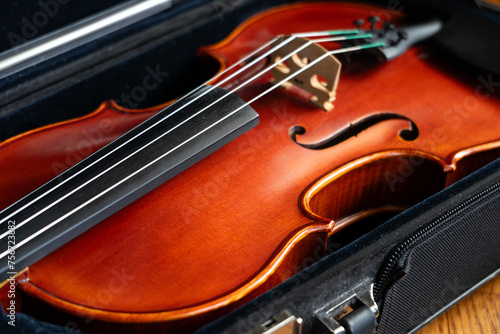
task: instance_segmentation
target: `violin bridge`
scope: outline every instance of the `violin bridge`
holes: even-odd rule
[[[304,46],[310,40],[295,37],[291,42],[287,43],[271,54],[271,61],[278,64],[271,71],[273,78],[273,82],[278,82],[285,80],[281,86],[288,90],[292,85],[312,95],[309,100],[314,104],[325,111],[329,111],[333,109],[333,102],[336,96],[336,91],[340,73],[341,64],[335,57],[331,55],[311,66],[309,64],[316,59],[328,52],[328,51],[319,45],[314,43],[310,44],[298,52],[293,55],[294,51]],[[282,36],[275,41],[271,47],[275,47],[284,41],[289,36]],[[308,68],[295,75],[293,74],[307,66]],[[292,56],[283,61],[281,61],[292,53]]]

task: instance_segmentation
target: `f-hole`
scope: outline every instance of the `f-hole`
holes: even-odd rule
[[[384,121],[393,120],[407,120],[409,123],[409,128],[400,129],[398,136],[405,141],[413,141],[418,138],[419,134],[418,128],[412,120],[404,116],[393,113],[382,113],[368,116],[354,123],[349,123],[349,125],[323,140],[312,144],[304,144],[297,141],[297,135],[304,135],[306,131],[302,126],[295,126],[290,129],[289,134],[290,138],[296,143],[302,147],[312,150],[323,150],[332,147],[341,143],[352,137],[356,136],[363,131]]]

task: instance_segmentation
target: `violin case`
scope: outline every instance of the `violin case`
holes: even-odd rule
[[[347,229],[329,238],[326,257],[312,260],[313,264],[276,287],[219,319],[199,329],[195,333],[413,333],[500,272],[500,160],[494,161],[500,154],[497,150],[486,166],[396,216],[379,217],[378,221]],[[270,7],[295,2],[282,0],[176,0],[171,8],[57,56],[0,79],[0,140],[49,124],[81,116],[93,111],[105,100],[114,99],[119,104],[134,109],[151,107],[180,96],[208,79],[216,71],[215,64],[195,56],[199,47],[220,41],[245,19]],[[496,32],[500,27],[500,14],[467,0],[441,1],[381,1],[366,1],[386,10],[403,9],[408,15],[438,17],[446,20],[443,30],[433,39],[456,66],[492,76],[492,82],[497,82],[500,71],[500,40]],[[120,4],[118,0],[84,1],[25,1],[14,1],[1,5],[2,36],[0,40],[0,51],[5,51],[24,38],[28,39],[54,31],[80,19]],[[19,314],[16,328],[7,325],[5,315],[0,323],[0,332],[69,333],[73,330],[36,319],[44,310],[30,310],[30,315]],[[122,92],[129,92],[152,70],[160,73],[157,86],[140,99],[125,99]],[[36,26],[29,20],[49,2],[54,13],[43,25]],[[489,40],[486,46],[480,40]]]

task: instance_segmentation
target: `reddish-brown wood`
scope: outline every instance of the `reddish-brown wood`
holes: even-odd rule
[[[366,216],[385,210],[401,210],[450,184],[500,155],[500,94],[483,95],[477,75],[454,67],[429,44],[412,48],[399,58],[385,64],[366,56],[350,61],[340,55],[343,66],[334,111],[325,112],[281,90],[274,91],[252,105],[261,116],[258,126],[30,267],[26,274],[29,280],[20,283],[24,310],[58,323],[74,321],[84,330],[129,332],[158,330],[189,331],[225,313],[283,280],[321,256],[326,236]],[[85,118],[34,131],[7,141],[0,148],[2,208],[55,176],[55,168],[59,171],[110,141],[161,107],[142,112],[128,112],[105,103],[100,110]],[[271,10],[246,22],[221,43],[203,49],[201,53],[217,58],[223,69],[277,34],[351,27],[353,20],[384,12],[378,8],[347,4],[320,3],[295,5]],[[409,127],[407,121],[397,120],[383,122],[332,148],[314,151],[303,148],[292,141],[288,134],[291,127],[301,124],[307,131],[299,140],[307,143],[316,142],[364,117],[383,112],[397,113],[412,119],[420,129],[420,136],[411,143],[398,137],[399,130]],[[269,87],[268,78],[254,83],[238,93],[245,100]],[[88,139],[88,131],[94,131],[96,140]],[[329,49],[336,45],[324,44]]]

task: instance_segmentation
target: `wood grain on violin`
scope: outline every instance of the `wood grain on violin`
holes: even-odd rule
[[[259,114],[259,125],[32,265],[18,277],[24,311],[57,323],[76,321],[83,330],[130,332],[159,330],[190,331],[240,305],[289,277],[303,267],[311,255],[323,252],[327,236],[364,217],[384,211],[403,210],[461,178],[500,155],[499,94],[485,98],[473,73],[459,72],[429,44],[423,44],[412,48],[395,60],[383,62],[363,53],[338,55],[342,68],[332,111],[324,112],[295,91],[273,90],[250,105]],[[4,142],[0,148],[0,159],[3,169],[0,180],[3,209],[160,110],[167,105],[142,111],[125,110],[108,101],[90,116],[32,131]],[[351,4],[317,3],[282,7],[265,12],[245,22],[224,41],[201,50],[201,54],[218,59],[223,70],[279,34],[349,28],[354,20],[372,15],[378,8]],[[245,101],[250,101],[270,87],[271,75],[253,81],[236,92]],[[327,138],[338,138],[339,133],[348,134],[345,140],[322,146]],[[351,124],[369,124],[363,131],[350,134]],[[418,127],[417,138],[404,138],[412,126]],[[326,49],[338,48],[338,43],[320,43]],[[402,23],[403,17],[395,17],[393,22]],[[218,78],[219,82],[229,75],[230,71]],[[236,84],[234,79],[222,88]],[[7,300],[2,293],[4,307]]]

